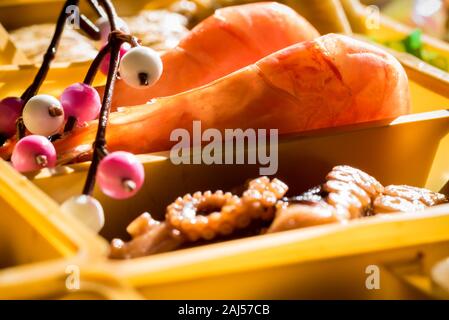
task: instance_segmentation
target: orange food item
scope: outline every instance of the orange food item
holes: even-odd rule
[[[298,42],[309,40],[319,37],[318,31],[302,17],[289,7],[275,2],[262,2],[223,8],[216,10],[215,14],[206,19],[194,28],[187,37],[182,40],[176,48],[168,51],[162,55],[164,70],[160,80],[153,86],[146,89],[136,89],[129,86],[123,81],[119,80],[116,83],[112,107],[138,105],[145,103],[152,98],[173,95],[208,83],[255,62],[269,54]],[[105,87],[98,88],[102,94]]]
[[[170,141],[170,134],[174,129],[185,128],[192,134],[192,120],[201,120],[202,129],[215,128],[222,132],[227,128],[278,129],[280,134],[301,132],[314,129],[392,118],[408,113],[410,108],[407,76],[399,62],[391,55],[373,46],[343,35],[329,34],[315,40],[296,44],[266,57],[254,64],[204,86],[172,96],[156,99],[152,104],[135,107],[112,113],[107,130],[107,145],[110,150],[125,150],[136,154],[170,149],[176,142]],[[72,133],[55,143],[58,155],[64,159],[70,159],[90,149],[97,129],[97,121],[92,121],[85,127],[75,129]]]

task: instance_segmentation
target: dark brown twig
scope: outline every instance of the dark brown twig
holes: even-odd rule
[[[58,18],[54,34],[51,41],[49,46],[45,54],[44,53],[44,58],[39,70],[32,83],[25,91],[22,95],[21,98],[25,104],[30,98],[36,94],[47,74],[51,63],[55,56],[64,27],[65,23],[67,17],[65,9],[69,6],[78,5],[79,0],[67,0],[64,5]]]
[[[86,33],[92,40],[100,40],[101,36],[99,28],[89,19],[83,14],[81,14],[80,17],[80,29]]]
[[[92,7],[99,17],[107,17],[107,16],[104,10],[99,4],[97,0],[88,0],[89,5]]]
[[[114,9],[109,0],[100,0],[100,2],[104,8],[109,20],[111,28],[111,34],[109,39],[110,47],[110,61],[106,85],[98,122],[98,127],[94,143],[93,144],[93,154],[91,163],[83,190],[83,194],[88,195],[92,193],[95,183],[95,179],[99,163],[106,153],[107,155],[106,144],[106,131],[115,82],[118,70],[120,48],[123,42],[117,35],[116,28],[116,19],[117,17]]]
[[[111,51],[111,42],[108,42],[99,52],[95,58],[90,66],[83,82],[86,84],[91,85],[98,71],[100,65],[103,60],[107,54],[107,53]],[[114,37],[122,43],[125,42],[129,43],[132,47],[139,46],[139,42],[137,38],[128,34],[126,34],[119,30],[111,32],[112,37]]]
[[[49,70],[50,65],[55,56],[65,24],[67,17],[66,8],[70,6],[77,6],[80,0],[67,0],[64,5],[62,9],[58,18],[55,30],[49,46],[46,52],[42,63],[33,81],[29,87],[25,90],[21,97],[25,106],[28,100],[32,97],[37,93],[45,78]],[[24,138],[25,134],[25,128],[21,116],[18,120],[17,126],[18,132],[17,130],[18,139]]]
[[[67,133],[71,131],[75,126],[77,122],[77,118],[73,117],[74,116],[69,116],[67,119],[67,121],[64,127],[64,133]]]
[[[101,63],[107,54],[110,50],[111,46],[112,45],[108,42],[98,53],[97,55],[91,64],[85,77],[83,83],[88,85],[92,85],[93,81]],[[68,118],[64,128],[64,133],[68,133],[69,132],[75,127],[77,120],[75,117],[70,116]]]
[[[85,77],[83,83],[91,86],[97,73],[100,65],[103,60],[106,56],[111,50],[111,42],[108,42],[99,52],[91,64]],[[117,30],[111,33],[116,39],[116,41],[121,43],[125,42],[130,43],[132,47],[139,45],[139,41],[134,37],[128,34],[125,34],[121,31]],[[69,117],[64,128],[65,133],[69,132],[73,129],[76,124],[77,119],[73,117]]]
[[[32,83],[24,92],[21,97],[24,103],[24,104],[37,93],[48,73],[50,65],[54,58],[64,29],[67,16],[66,9],[70,6],[78,6],[80,0],[67,0],[64,5],[59,15],[53,36],[49,46],[46,52],[42,63]],[[80,17],[80,28],[90,37],[94,40],[99,40],[101,35],[97,26],[88,19],[85,15],[81,14]],[[106,16],[103,8],[99,5],[97,0],[88,0],[88,2],[99,16]],[[18,139],[25,137],[25,127],[22,118],[20,117],[17,124],[18,131],[17,132]]]
[[[85,77],[83,82],[86,84],[90,85],[92,84],[101,63],[107,54],[111,49],[111,44],[109,41],[98,53],[97,55],[91,64]]]
[[[113,32],[117,34],[114,36],[123,42],[126,42],[130,44],[133,47],[140,46],[140,40],[133,36],[129,34],[127,34],[119,30],[117,30]]]

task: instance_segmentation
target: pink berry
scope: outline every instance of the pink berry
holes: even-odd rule
[[[108,42],[110,33],[111,32],[109,20],[106,17],[102,17],[97,20],[95,24],[99,29],[101,38],[99,42],[100,46],[104,45]],[[128,26],[124,20],[120,18],[116,18],[116,26],[117,28],[125,33],[130,33],[130,30]]]
[[[89,85],[82,83],[75,83],[64,90],[60,98],[61,103],[66,117],[71,116],[75,118],[80,122],[84,122],[89,121],[94,119],[98,116],[101,106],[101,102],[100,97],[96,89]]]
[[[21,172],[28,172],[38,170],[47,167],[54,167],[56,164],[56,152],[54,146],[48,139],[43,136],[37,135],[29,135],[20,140],[15,146],[11,157],[12,164],[15,169]]]
[[[9,97],[0,101],[0,135],[1,135],[7,138],[11,137],[16,131],[16,122],[21,113],[23,106],[23,101],[19,98],[13,97]]]
[[[143,166],[136,157],[131,153],[120,151],[110,153],[110,154],[103,158],[98,167],[97,180],[102,191],[111,198],[120,199],[128,198],[134,195],[142,186],[145,174]]]
[[[108,73],[110,62],[110,53],[107,53],[100,64],[99,70],[105,75],[109,74]],[[131,48],[131,47],[129,43],[123,43],[121,47],[120,48],[120,54],[119,52],[120,60]]]

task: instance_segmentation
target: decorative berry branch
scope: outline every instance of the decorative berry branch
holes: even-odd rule
[[[91,64],[85,77],[83,83],[89,86],[91,86],[100,65],[111,48],[111,44],[108,42],[98,53],[97,55]],[[77,122],[77,118],[71,115],[69,116],[68,116],[66,124],[64,128],[64,133],[67,133],[71,131],[75,126]]]
[[[109,0],[100,0],[100,2],[104,8],[110,24],[111,32],[109,38],[109,42],[105,50],[101,50],[90,69],[86,77],[88,81],[92,81],[93,77],[92,76],[96,71],[102,59],[97,57],[100,56],[105,56],[108,50],[110,50],[110,54],[109,67],[106,85],[98,122],[98,127],[94,143],[93,144],[93,154],[86,181],[83,190],[83,194],[88,195],[92,193],[95,183],[95,178],[100,160],[107,154],[105,134],[109,116],[112,97],[119,64],[119,54],[122,41],[117,35],[116,29],[117,27],[116,22],[117,16],[115,10]]]
[[[107,80],[98,122],[98,127],[93,147],[92,160],[83,190],[83,195],[90,196],[94,188],[98,170],[107,172],[105,175],[115,179],[102,179],[103,175],[99,175],[100,186],[105,193],[114,198],[127,198],[134,194],[142,186],[144,173],[143,167],[132,154],[124,152],[115,152],[109,155],[106,146],[106,129],[108,121],[116,77],[117,78],[122,45],[128,42],[133,48],[124,55],[121,70],[125,71],[123,75],[125,82],[138,87],[144,87],[154,84],[159,78],[162,72],[162,63],[158,54],[148,48],[141,47],[136,38],[117,29],[118,21],[115,11],[108,0],[100,0],[99,2],[105,9],[110,25],[109,41],[98,54],[91,65],[84,80],[85,85],[91,85],[100,65],[109,53],[109,64],[107,72]],[[140,60],[139,71],[132,67],[125,67],[129,65],[134,66],[133,60]],[[74,120],[71,120],[65,130],[69,130]],[[117,183],[111,185],[110,180],[115,180]],[[110,174],[112,166],[114,173]]]
[[[93,230],[98,231],[104,223],[104,216],[100,203],[91,196],[96,180],[104,194],[117,199],[124,199],[133,196],[142,186],[144,179],[144,167],[133,154],[121,151],[108,153],[106,142],[106,129],[108,122],[115,82],[117,78],[120,64],[120,76],[128,85],[140,88],[144,88],[155,83],[162,74],[162,62],[158,54],[150,48],[141,47],[138,40],[127,32],[127,26],[117,15],[110,0],[89,0],[90,5],[102,16],[94,26],[86,17],[81,16],[81,25],[84,31],[105,44],[93,61],[82,83],[75,83],[65,89],[59,99],[45,94],[36,94],[49,70],[49,66],[55,55],[66,19],[65,11],[68,6],[78,4],[78,0],[67,0],[59,17],[53,37],[42,64],[33,82],[22,95],[21,99],[9,98],[1,101],[5,110],[10,110],[9,115],[5,115],[6,122],[22,114],[17,123],[19,139],[13,150],[11,160],[13,167],[22,172],[34,171],[46,167],[52,168],[56,163],[56,151],[51,141],[60,139],[60,132],[66,118],[64,133],[71,131],[77,123],[83,123],[98,118],[98,126],[93,146],[93,153],[82,195],[73,197],[65,201],[61,209],[86,221]],[[92,84],[99,69],[108,76],[102,101]],[[15,130],[9,122],[6,129],[8,136]],[[25,128],[32,134],[24,137]]]
[[[24,106],[27,103],[29,99],[35,95],[38,91],[47,75],[52,61],[54,60],[65,25],[67,17],[66,9],[70,6],[78,6],[80,0],[67,0],[62,9],[58,18],[54,33],[49,46],[46,52],[42,63],[32,83],[24,92],[21,97]],[[85,15],[80,15],[80,28],[93,39],[96,40],[100,39],[100,31]],[[23,118],[19,117],[17,121],[17,134],[19,140],[25,136],[25,126],[23,122]],[[96,0],[88,0],[89,3],[100,16],[104,16],[104,11],[101,9]]]
[[[98,53],[94,60],[93,60],[83,81],[85,85],[91,86],[98,71],[98,70],[102,64],[106,65],[108,70],[107,70],[106,74],[109,74],[109,70],[110,60],[106,61],[107,54],[110,53],[112,46],[110,40]],[[118,30],[114,30],[111,34],[113,33],[112,37],[116,38],[116,41],[121,43],[129,43],[132,47],[139,46],[138,39],[128,34],[126,34]],[[77,121],[76,117],[69,116],[66,124],[64,128],[64,133],[70,132],[75,126]],[[119,59],[122,53],[123,46],[121,46]]]

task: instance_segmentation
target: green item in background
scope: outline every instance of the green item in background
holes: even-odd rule
[[[423,48],[422,37],[422,31],[419,29],[417,29],[412,32],[405,38],[399,41],[392,41],[386,42],[383,44],[390,48],[399,52],[405,52],[410,54],[440,69],[445,71],[449,71],[449,64],[448,59],[444,57],[435,52],[427,50]]]
[[[405,39],[401,40],[404,45],[405,49],[406,52],[415,56],[421,59],[422,59],[422,44],[421,37],[422,33],[421,30],[417,29],[410,33]]]

